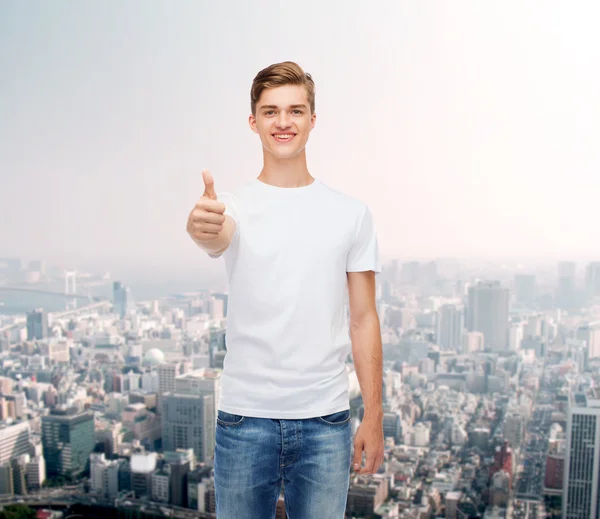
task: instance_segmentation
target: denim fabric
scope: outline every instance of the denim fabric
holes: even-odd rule
[[[350,477],[352,434],[349,409],[324,416],[306,419],[269,419],[241,416],[218,410],[214,464],[217,519],[274,519],[277,504],[283,482],[286,511],[289,519],[344,519]]]

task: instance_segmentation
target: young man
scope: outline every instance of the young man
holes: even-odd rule
[[[215,192],[212,174],[203,170],[205,193],[189,214],[187,233],[213,258],[224,257],[229,281],[227,340],[217,421],[214,463],[217,515],[219,519],[273,519],[283,481],[286,511],[290,519],[340,519],[344,517],[351,467],[351,451],[354,446],[354,471],[362,475],[376,472],[383,461],[382,358],[380,327],[375,302],[375,274],[381,270],[376,232],[369,209],[363,202],[332,189],[308,173],[305,146],[315,123],[315,87],[312,78],[293,62],[282,62],[260,71],[252,83],[250,127],[261,139],[264,163],[260,175],[231,194]],[[346,359],[351,350],[364,402],[365,415],[352,443]],[[351,316],[348,324],[345,307],[347,297]],[[360,466],[364,452],[367,461]]]

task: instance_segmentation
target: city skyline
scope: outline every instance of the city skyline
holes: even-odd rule
[[[317,124],[307,146],[310,172],[328,185],[364,200],[372,209],[384,261],[396,256],[408,259],[456,256],[502,261],[515,258],[525,261],[596,260],[600,255],[591,208],[599,187],[596,119],[600,116],[600,74],[594,66],[598,52],[592,4],[564,5],[557,2],[485,4],[478,3],[401,5],[344,3],[344,9],[313,3],[300,12],[272,3],[239,6],[238,17],[229,16],[225,7],[182,2],[176,10],[165,10],[159,3],[131,4],[48,6],[41,3],[6,2],[0,8],[0,63],[7,76],[0,88],[0,170],[3,241],[0,256],[40,257],[52,262],[114,272],[119,277],[143,272],[146,277],[175,275],[215,277],[224,267],[198,250],[184,231],[188,212],[202,192],[201,168],[211,169],[217,191],[230,191],[257,176],[261,167],[260,144],[247,127],[250,82],[257,70],[273,62],[292,58],[314,76],[317,87]],[[308,30],[323,34],[323,40],[302,36]],[[291,26],[270,20],[294,20]]]
[[[0,1],[0,296],[0,515],[49,517],[116,514],[216,519],[219,488],[244,488],[268,457],[287,485],[269,498],[279,519],[294,508],[293,494],[316,497],[293,484],[305,453],[318,451],[309,441],[311,427],[346,427],[354,438],[349,455],[374,454],[365,438],[381,416],[382,461],[369,475],[349,465],[323,464],[330,473],[349,470],[344,517],[516,519],[587,519],[600,513],[600,236],[593,213],[600,188],[600,31],[600,2],[546,2],[334,1],[209,3],[190,0],[169,4],[156,0],[46,3],[34,0]],[[265,66],[290,59],[315,79],[317,121],[306,148],[309,172],[323,184],[366,203],[378,233],[368,261],[348,261],[366,249],[362,232],[348,230],[346,271],[375,270],[373,291],[358,292],[333,272],[344,258],[338,252],[305,272],[287,264],[316,244],[289,229],[295,254],[277,256],[261,278],[266,255],[253,242],[225,260],[212,260],[185,232],[189,212],[204,190],[202,169],[211,170],[217,194],[236,192],[259,175],[263,160],[260,140],[248,127],[251,79]],[[254,470],[233,482],[215,462],[220,433],[255,433],[260,419],[281,429],[260,456],[241,449],[236,471]],[[257,195],[234,216],[252,232]],[[256,515],[260,481],[249,483],[257,500],[232,515]],[[318,212],[311,229],[329,225]],[[251,280],[243,298],[238,280]],[[329,277],[341,283],[329,295]],[[377,371],[365,374],[365,357]],[[251,256],[244,273],[235,270]],[[298,211],[320,211],[306,204]],[[253,233],[262,240],[271,230]]]

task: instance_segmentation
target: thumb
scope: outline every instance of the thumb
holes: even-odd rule
[[[214,187],[214,180],[212,174],[207,170],[203,170],[202,175],[205,187],[204,191],[203,196],[212,200],[217,200],[217,196]]]

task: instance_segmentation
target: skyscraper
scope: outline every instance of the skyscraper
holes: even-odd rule
[[[114,281],[113,284],[113,299],[114,311],[118,314],[121,319],[123,319],[129,310],[133,310],[135,306],[130,288],[118,281]]]
[[[48,337],[48,314],[42,309],[37,309],[27,314],[27,340],[33,340],[35,339],[40,340]]]
[[[556,296],[556,305],[562,309],[571,309],[577,306],[576,271],[576,263],[568,261],[558,262],[558,280]]]
[[[582,323],[577,329],[575,333],[575,337],[576,339],[585,341],[586,345],[585,351],[587,360],[595,359],[600,357],[600,321],[596,321],[590,323],[586,322]]]
[[[600,461],[600,395],[593,391],[586,394],[578,393],[570,395],[567,424],[567,440],[563,494],[563,519],[590,519],[599,517],[600,511],[599,505]]]
[[[485,348],[495,352],[502,352],[508,349],[508,335],[509,323],[508,319],[509,301],[509,289],[503,286],[497,281],[492,282],[480,282],[475,286],[469,287],[468,298],[467,327],[469,332],[476,331],[483,333]]]
[[[90,455],[95,446],[94,431],[94,419],[93,414],[89,412],[77,413],[76,408],[70,409],[55,409],[48,415],[42,417],[42,441],[48,476],[61,475],[71,477],[77,476],[86,469]]]
[[[591,298],[596,297],[600,297],[600,260],[595,262],[591,262],[586,268],[585,277],[585,281],[586,295]]]
[[[437,322],[437,344],[443,349],[451,349],[459,351],[462,349],[462,342],[464,327],[464,309],[456,305],[448,304],[440,307],[438,311]]]
[[[515,276],[514,285],[516,302],[525,306],[532,306],[535,301],[537,295],[536,278],[535,274],[517,274]]]

